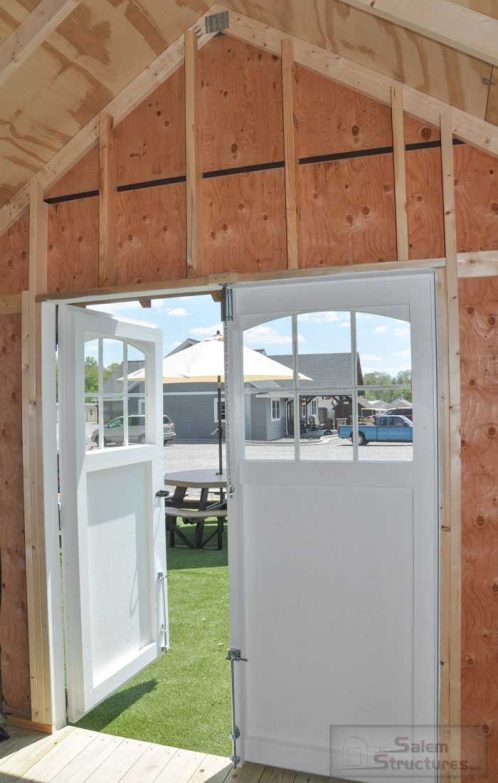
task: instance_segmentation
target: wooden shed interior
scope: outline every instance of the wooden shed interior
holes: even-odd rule
[[[441,503],[441,726],[479,725],[488,742],[490,770],[498,769],[498,574],[496,567],[498,524],[498,5],[490,0],[274,0],[68,0],[0,0],[0,516],[0,678],[3,715],[48,727],[52,725],[44,584],[43,494],[40,435],[40,303],[46,299],[182,288],[235,281],[371,270],[381,275],[402,265],[435,267],[447,315],[443,324],[445,383],[439,393],[445,414],[440,437],[447,458]]]

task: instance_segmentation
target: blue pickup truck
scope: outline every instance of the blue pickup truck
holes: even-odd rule
[[[406,416],[400,415],[387,415],[377,417],[377,424],[358,424],[358,441],[360,445],[365,445],[371,442],[398,442],[413,443],[413,424]],[[352,425],[340,425],[338,429],[338,437],[344,439],[348,439],[352,440]]]

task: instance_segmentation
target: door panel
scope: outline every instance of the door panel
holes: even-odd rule
[[[161,331],[155,328],[124,322],[107,315],[74,307],[60,307],[60,454],[62,557],[64,592],[68,718],[74,722],[159,656],[167,645],[167,601],[164,577],[166,572],[164,518],[161,501],[154,496],[162,483],[162,424]],[[144,444],[134,444],[126,422],[134,411],[136,395],[128,395],[127,356],[134,349],[144,358],[146,381],[145,391]],[[119,445],[105,437],[106,425],[121,413]]]
[[[235,696],[237,725],[241,732],[238,748],[241,759],[357,781],[406,779],[410,761],[418,760],[410,751],[401,756],[406,771],[384,773],[371,755],[372,748],[394,747],[399,734],[433,743],[436,737],[438,648],[437,605],[436,399],[433,280],[430,274],[355,280],[334,279],[236,286],[233,291],[233,321],[227,324],[229,358],[228,395],[230,479],[235,488],[229,507],[230,537],[231,644],[248,660],[236,664]],[[286,335],[267,331],[265,324],[290,316],[294,323],[289,359],[295,370],[294,384],[285,390],[299,417],[302,393],[319,395],[322,405],[351,412],[354,444],[327,435],[307,443],[306,421],[295,435],[293,459],[279,457],[279,446],[272,443],[274,458],[261,458],[244,443],[247,425],[240,351],[246,330],[251,330],[252,347],[272,348],[264,337],[281,346]],[[399,318],[400,340],[410,336],[402,349],[412,362],[404,393],[413,394],[414,444],[357,444],[364,395],[383,397],[402,389],[364,385],[361,369],[374,360],[369,354],[368,340],[387,340],[384,330],[358,336],[357,312]],[[340,329],[345,310],[351,314],[350,360],[331,358],[318,318],[306,317],[305,323],[317,323],[317,331],[307,335],[317,346],[299,340],[298,318],[311,312]],[[344,752],[350,741],[368,749],[366,756]],[[391,355],[379,345],[378,352],[385,368]],[[436,779],[425,769],[419,780]],[[428,762],[434,764],[434,751],[427,751]],[[253,343],[258,332],[263,344]]]

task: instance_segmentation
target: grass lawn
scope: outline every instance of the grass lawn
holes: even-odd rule
[[[230,669],[226,656],[229,634],[227,544],[225,535],[223,551],[193,550],[176,548],[168,550],[168,577],[170,636],[170,650],[163,656],[81,720],[77,726],[111,734],[220,755],[230,755],[231,745],[229,738],[231,727],[230,696]],[[189,527],[187,534],[194,531]]]

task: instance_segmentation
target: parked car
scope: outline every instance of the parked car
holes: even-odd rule
[[[122,416],[109,420],[104,426],[104,442],[106,446],[116,446],[123,445],[124,439],[124,420]],[[130,414],[128,418],[128,437],[129,443],[145,443],[145,416],[138,414]],[[163,442],[165,446],[173,441],[176,437],[175,425],[168,415],[163,415]],[[98,445],[99,441],[99,429],[98,428],[92,433],[91,440]]]
[[[413,442],[413,424],[407,417],[400,415],[386,415],[377,417],[377,424],[358,424],[358,441],[360,445],[367,445],[370,441],[383,442]],[[348,439],[352,440],[352,425],[341,425],[338,429],[338,437],[344,439]]]

